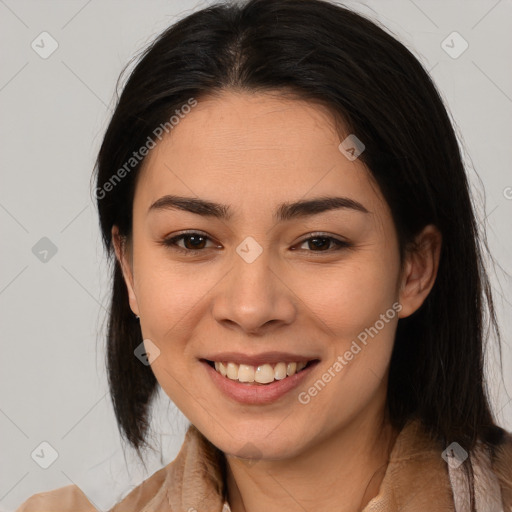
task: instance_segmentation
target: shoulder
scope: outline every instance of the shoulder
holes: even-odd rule
[[[24,502],[15,512],[97,512],[97,510],[78,486],[73,484],[47,492],[37,493]],[[157,496],[160,490],[166,490],[166,478],[173,463],[161,469],[140,484],[134,489],[123,499],[112,508],[112,512],[135,512],[142,509],[155,496]]]
[[[176,458],[166,466],[157,471],[133,489],[119,502],[109,512],[135,512],[145,510],[191,510],[190,502],[201,502],[206,510],[221,510],[223,502],[223,477],[221,467],[222,456],[220,451],[210,443],[194,426],[190,425],[181,448]],[[52,491],[36,494],[23,503],[15,512],[98,512],[78,486],[70,485]]]
[[[24,502],[15,512],[97,512],[96,508],[92,505],[85,495],[77,485],[71,485],[62,487],[49,492],[43,492],[34,495]]]

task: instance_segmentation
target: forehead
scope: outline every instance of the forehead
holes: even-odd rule
[[[177,194],[211,199],[219,202],[233,204],[238,212],[244,206],[257,208],[263,205],[313,196],[344,195],[364,203],[370,211],[377,209],[382,198],[365,165],[359,160],[351,161],[337,148],[347,133],[338,133],[340,126],[336,124],[334,116],[324,107],[319,104],[267,94],[226,92],[200,101],[149,153],[144,163],[137,187],[136,202],[148,206],[164,194]]]

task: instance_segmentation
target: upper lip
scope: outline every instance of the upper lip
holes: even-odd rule
[[[202,358],[209,361],[220,362],[233,362],[239,364],[245,364],[255,366],[267,363],[290,362],[306,362],[319,359],[318,357],[312,356],[306,356],[284,352],[273,351],[250,355],[238,352],[224,352],[208,355]]]

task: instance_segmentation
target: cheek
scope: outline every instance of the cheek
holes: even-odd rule
[[[387,372],[394,343],[399,307],[395,289],[397,275],[393,270],[393,262],[380,262],[376,259],[352,267],[348,266],[336,273],[320,275],[316,273],[314,281],[304,283],[308,308],[313,311],[315,320],[325,337],[326,356],[317,380],[311,387],[303,390],[302,403],[308,402],[302,411],[307,417],[312,432],[324,429],[326,424],[330,424],[332,428],[353,418],[377,396],[381,399],[382,387]]]
[[[336,268],[327,269],[317,272],[308,273],[302,280],[298,280],[294,290],[322,322],[330,328],[331,333],[343,340],[357,336],[361,331],[372,325],[390,308],[397,299],[396,289],[398,276],[398,264],[391,259],[387,260],[369,254],[366,258],[358,258],[342,263]]]
[[[147,250],[147,254],[141,253],[135,268],[135,292],[144,322],[154,335],[161,335],[167,331],[173,337],[172,331],[183,331],[182,324],[187,324],[187,316],[192,316],[200,309],[207,298],[207,292],[213,285],[213,275],[210,283],[209,273],[198,269],[190,264],[177,264],[167,259],[158,251]]]
[[[198,324],[198,318],[205,316],[206,295],[211,286],[208,279],[199,279],[197,272],[193,275],[168,262],[149,257],[145,259],[140,257],[136,269],[136,292],[140,313],[140,322],[143,338],[151,340],[159,349],[159,356],[152,364],[152,369],[160,385],[179,407],[185,407],[186,403],[182,404],[180,398],[188,384],[189,374],[196,369],[187,365],[194,360],[189,341]]]
[[[193,275],[163,258],[140,259],[136,294],[141,314],[141,328],[144,339],[149,339],[156,344],[159,350],[159,356],[151,363],[151,368],[160,386],[180,410],[187,416],[193,410],[197,401],[201,401],[201,396],[197,389],[191,385],[191,376],[198,370],[194,366],[198,362],[194,359],[190,342],[198,323],[198,318],[205,314],[206,293],[212,286],[207,279],[200,280],[198,272]]]

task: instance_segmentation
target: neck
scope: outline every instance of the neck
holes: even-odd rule
[[[387,465],[390,453],[398,433],[390,424],[383,410],[380,415],[375,415],[371,418],[360,418],[334,432],[326,438],[293,458],[281,460],[259,460],[251,466],[231,456],[226,457],[228,500],[232,512],[275,512],[285,510],[314,510],[318,512],[337,510],[341,512],[351,512],[362,509],[378,493]]]

